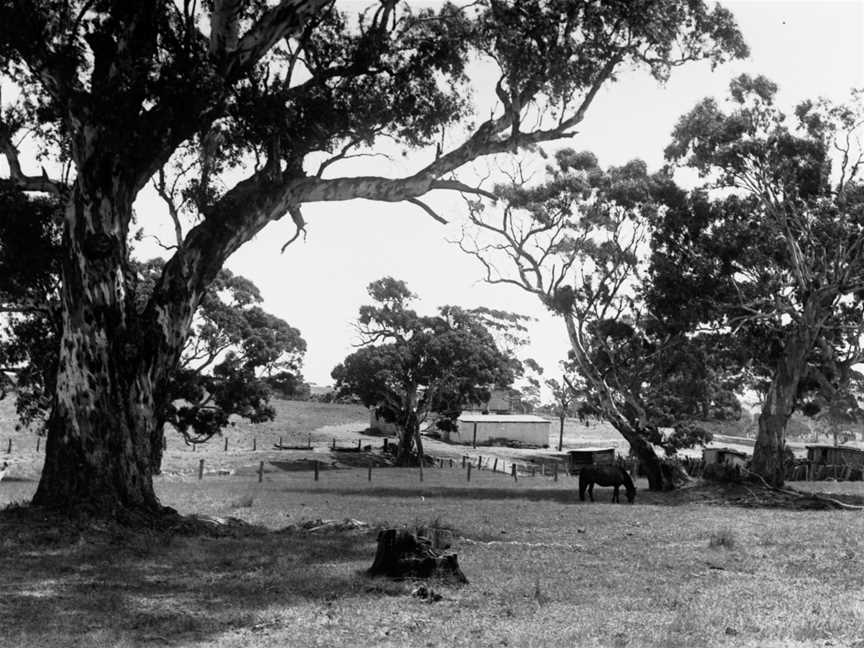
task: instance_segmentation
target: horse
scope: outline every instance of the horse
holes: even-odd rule
[[[612,465],[591,465],[581,468],[579,475],[579,496],[581,501],[585,501],[585,492],[587,487],[590,500],[594,502],[593,489],[595,483],[601,486],[614,486],[612,502],[619,502],[619,486],[624,485],[628,502],[632,504],[635,497],[636,489],[630,476],[623,468]]]

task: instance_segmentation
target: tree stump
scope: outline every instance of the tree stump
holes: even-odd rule
[[[455,553],[435,551],[429,539],[417,536],[406,530],[384,529],[378,533],[376,554],[372,565],[367,572],[370,576],[385,576],[391,578],[421,578],[425,579],[434,577],[459,583],[467,583],[468,581],[458,564],[458,559]]]

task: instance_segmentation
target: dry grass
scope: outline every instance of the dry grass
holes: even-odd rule
[[[230,533],[224,537],[180,536],[154,531],[131,532],[109,526],[60,525],[52,519],[22,522],[15,510],[0,517],[0,646],[214,646],[218,648],[281,646],[673,646],[864,646],[864,514],[847,511],[797,511],[736,507],[715,487],[661,495],[646,492],[642,483],[634,506],[608,504],[608,489],[598,489],[596,504],[578,502],[574,479],[520,476],[518,484],[505,475],[475,470],[469,484],[461,468],[425,469],[422,483],[417,470],[375,468],[371,484],[364,468],[325,470],[317,483],[306,466],[276,461],[289,455],[261,450],[280,436],[292,444],[323,424],[362,428],[365,412],[287,404],[277,426],[258,435],[258,452],[233,447],[249,441],[249,429],[229,430],[229,453],[217,442],[193,455],[186,447],[169,445],[167,474],[155,481],[162,502],[186,513],[232,516],[272,530]],[[400,526],[438,533],[441,544],[451,543],[470,582],[462,589],[432,583],[442,601],[432,602],[410,596],[412,584],[369,580],[362,573],[371,564],[377,527]],[[0,504],[28,499],[36,486],[24,470],[0,485]],[[370,527],[346,531],[304,531],[302,522],[318,518],[362,520]],[[194,477],[199,456],[207,457],[208,474],[200,483]],[[260,459],[269,463],[261,484],[254,473]],[[236,471],[230,476],[215,473],[222,467]]]
[[[221,538],[14,529],[1,520],[0,615],[5,619],[2,646],[72,645],[293,646],[796,646],[853,645],[864,626],[864,517],[857,512],[764,510],[686,503],[664,507],[662,496],[640,492],[636,506],[579,503],[572,479],[522,478],[517,485],[501,474],[475,472],[469,485],[460,469],[427,469],[421,484],[417,470],[377,469],[370,485],[363,470],[332,470],[316,483],[307,472],[269,473],[261,485],[254,477],[211,477],[200,482],[159,481],[162,500],[184,512],[230,515],[275,529],[294,523],[294,529]],[[471,583],[461,588],[432,584],[443,600],[432,603],[410,596],[411,584],[371,581],[361,574],[372,562],[376,526],[395,526],[445,530]],[[370,523],[368,531],[301,531],[301,521],[347,516]]]

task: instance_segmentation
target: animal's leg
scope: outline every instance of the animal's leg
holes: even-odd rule
[[[580,480],[579,489],[579,495],[580,501],[584,501],[585,499],[585,494],[586,484]]]
[[[594,484],[593,482],[589,484],[588,488],[588,492],[590,500],[590,501],[594,502],[593,492]]]
[[[619,486],[615,485],[614,488],[613,492],[612,501],[614,503],[618,503],[619,501]]]

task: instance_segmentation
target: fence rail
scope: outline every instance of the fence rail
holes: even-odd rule
[[[470,480],[470,469],[500,473],[517,481],[520,476],[536,476],[551,477],[557,482],[560,473],[569,475],[570,471],[563,457],[549,457],[541,461],[511,461],[496,455],[473,451],[454,455],[425,455],[429,465],[439,468],[459,468],[469,471],[465,478]],[[275,451],[314,451],[319,448],[337,452],[363,452],[372,451],[375,444],[369,439],[360,438],[340,444],[336,438],[313,439],[312,434],[306,434],[305,443],[286,445],[282,436],[269,447],[267,443],[259,443],[259,436],[247,437],[240,441],[225,436],[221,444],[211,439],[208,449],[210,455],[218,454],[219,446],[223,453],[234,452],[271,453]],[[859,481],[864,480],[864,465],[840,464],[825,464],[798,459],[786,466],[785,481]],[[20,438],[7,438],[5,444],[0,443],[0,449],[5,449],[5,459],[10,459],[15,452],[44,452],[45,444],[42,436],[34,436],[32,447],[27,448]],[[703,459],[690,457],[674,457],[663,460],[684,469],[691,478],[704,477],[707,465]],[[634,477],[645,476],[637,460],[616,455],[615,463],[629,472]],[[385,454],[394,454],[396,446],[383,437],[381,446]],[[195,454],[200,443],[183,442],[179,448]],[[205,460],[201,458],[198,468],[199,478],[203,477]],[[162,449],[167,451],[169,445],[165,436]],[[177,450],[175,441],[170,444],[173,450]],[[258,468],[259,478],[263,473],[263,468]],[[309,462],[315,464],[317,476],[318,462]],[[372,467],[371,463],[369,467],[370,479]]]

